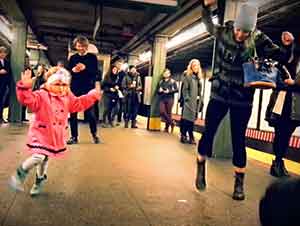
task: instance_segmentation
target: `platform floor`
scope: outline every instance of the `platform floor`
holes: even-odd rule
[[[26,182],[26,192],[17,194],[8,189],[7,182],[9,177],[26,155],[23,150],[26,136],[27,126],[3,125],[0,129],[0,226],[51,226],[57,225],[75,226],[80,225],[125,226],[259,226],[258,217],[258,202],[268,184],[274,180],[268,173],[269,167],[252,159],[248,161],[248,171],[246,179],[246,200],[241,202],[233,201],[231,197],[233,186],[233,178],[231,161],[211,159],[208,164],[208,186],[206,191],[199,193],[194,188],[196,146],[179,144],[177,135],[172,135],[161,132],[149,132],[145,129],[125,129],[120,127],[100,129],[104,144],[92,144],[87,126],[80,124],[80,144],[71,146],[68,154],[65,158],[57,160],[50,160],[48,175],[48,181],[44,188],[44,193],[39,197],[31,198],[28,193],[33,182],[34,171]]]

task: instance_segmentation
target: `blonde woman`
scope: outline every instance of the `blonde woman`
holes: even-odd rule
[[[184,73],[184,76],[182,84],[181,93],[182,106],[183,106],[182,112],[182,116],[180,125],[181,129],[181,137],[180,142],[185,143],[196,144],[193,133],[194,122],[197,118],[198,113],[201,109],[202,103],[202,95],[201,97],[202,86],[201,82],[202,72],[201,68],[200,61],[196,59],[192,59],[189,63],[187,69]],[[189,139],[187,139],[187,132],[189,136]]]

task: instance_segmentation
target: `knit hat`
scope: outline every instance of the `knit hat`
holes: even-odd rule
[[[234,23],[234,27],[242,30],[245,31],[249,32],[254,30],[256,26],[257,20],[258,9],[256,6],[248,4],[242,4],[240,8],[239,13]]]
[[[70,73],[65,69],[61,68],[53,74],[49,76],[47,80],[47,84],[49,84],[49,85],[53,83],[58,80],[64,82],[62,83],[69,84],[70,82]]]

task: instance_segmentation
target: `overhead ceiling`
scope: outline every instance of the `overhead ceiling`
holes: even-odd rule
[[[94,29],[98,18],[100,18],[100,25],[94,42],[102,53],[113,53],[127,51],[143,40],[137,41],[136,37],[142,34],[144,39],[148,27],[151,32],[160,28],[162,24],[169,24],[168,20],[178,14],[182,11],[187,14],[197,7],[198,1],[194,0],[182,0],[178,1],[168,0],[81,0],[17,0],[19,6],[23,12],[31,27],[36,36],[29,34],[29,40],[32,41],[36,38],[48,47],[48,55],[52,63],[62,59],[66,59],[68,50],[68,45],[76,35],[81,34],[85,35],[91,40],[93,40]],[[289,30],[299,39],[298,21],[300,21],[300,0],[250,0],[261,6],[260,10],[258,24],[258,28],[265,32],[273,39],[278,40],[282,31]],[[202,61],[204,66],[207,67],[211,65],[213,41],[211,39],[205,42],[202,37],[183,46],[178,50],[170,52],[168,56],[168,64],[176,70],[182,70],[191,58],[198,58]],[[181,2],[180,11],[171,4],[175,2]],[[158,5],[163,3],[170,5]]]
[[[95,43],[102,53],[112,53],[119,50],[146,25],[150,22],[158,15],[173,13],[177,8],[177,0],[165,0],[161,1],[153,0],[132,0],[128,1],[120,0],[51,0],[17,0],[18,4],[23,12],[39,42],[48,46],[48,54],[51,60],[54,64],[57,60],[66,59],[69,44],[76,35],[81,34],[86,36]],[[93,35],[97,19],[99,27],[96,34],[95,39],[93,39]]]
[[[300,0],[255,0],[258,5],[260,5],[258,23],[257,27],[269,36],[273,40],[278,43],[282,35],[280,34],[284,31],[288,31],[292,32],[295,37],[296,47],[296,51],[300,52],[300,32],[299,28],[300,14]],[[196,58],[200,59],[201,63],[205,68],[209,68],[212,64],[213,46],[213,40],[208,35],[205,42],[201,37],[183,46],[182,50],[178,49],[174,52],[169,53],[167,66],[175,73],[179,73],[183,71],[186,67],[188,63],[191,59]]]

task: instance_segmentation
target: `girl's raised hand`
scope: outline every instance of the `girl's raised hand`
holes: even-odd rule
[[[21,73],[21,79],[23,83],[23,84],[31,86],[33,81],[32,78],[32,73],[30,69],[26,69],[25,71]]]

